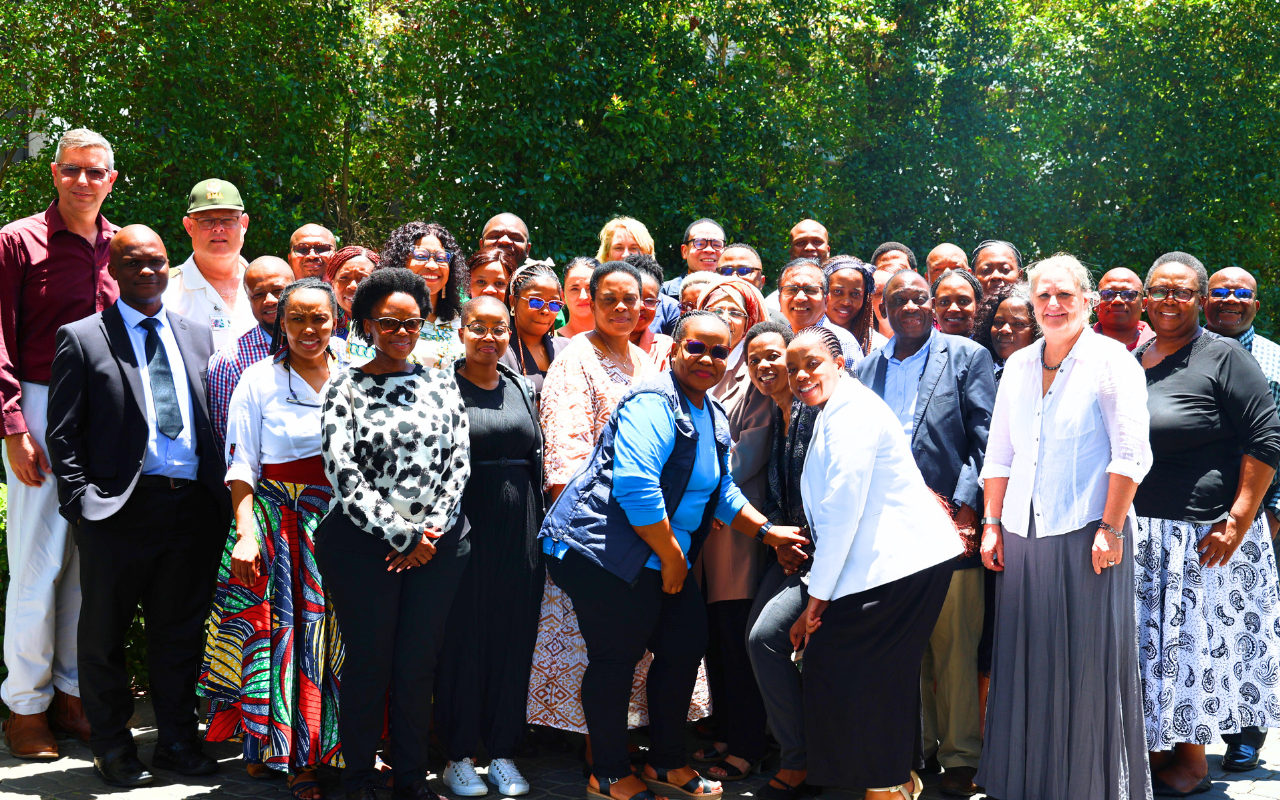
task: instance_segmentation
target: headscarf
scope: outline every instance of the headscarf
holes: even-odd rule
[[[767,318],[764,305],[764,297],[755,286],[744,278],[737,276],[729,276],[705,287],[700,291],[694,306],[700,310],[706,309],[717,292],[721,290],[732,292],[730,296],[739,302],[747,316],[747,322],[743,333]]]
[[[378,253],[361,246],[354,245],[341,248],[331,258],[324,274],[324,281],[331,284],[343,265],[353,258],[362,256],[369,260],[375,268],[379,265],[380,258]]]

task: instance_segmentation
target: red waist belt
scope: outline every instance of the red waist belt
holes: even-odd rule
[[[330,486],[329,480],[324,470],[322,457],[318,455],[307,458],[283,463],[261,465],[260,479],[307,485]]]

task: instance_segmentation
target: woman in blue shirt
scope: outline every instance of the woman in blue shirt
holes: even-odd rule
[[[573,599],[590,661],[583,679],[582,702],[595,756],[589,794],[615,800],[653,800],[648,787],[674,797],[720,796],[720,784],[703,779],[686,762],[683,727],[698,668],[707,643],[706,607],[689,569],[707,535],[713,516],[779,550],[780,560],[799,562],[804,541],[797,528],[774,527],[739,493],[726,466],[730,442],[726,413],[708,393],[723,378],[730,336],[726,323],[706,311],[683,316],[675,327],[671,370],[641,381],[621,402],[599,439],[589,460],[573,477],[549,513],[540,533],[550,577]],[[655,654],[647,682],[651,748],[642,779],[631,772],[626,743],[628,705],[634,668],[647,648]]]

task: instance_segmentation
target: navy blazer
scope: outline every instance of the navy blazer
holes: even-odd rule
[[[934,330],[928,344],[929,352],[918,389],[911,445],[912,453],[929,489],[956,503],[963,503],[980,512],[979,499],[981,492],[980,477],[996,392],[992,359],[987,349],[968,339]],[[855,367],[857,377],[880,397],[884,397],[888,355],[886,351],[892,342],[873,352]]]

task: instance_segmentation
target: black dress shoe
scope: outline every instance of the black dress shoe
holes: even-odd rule
[[[198,741],[185,741],[163,745],[157,744],[153,755],[152,768],[172,771],[187,776],[200,776],[212,774],[219,770],[218,761],[203,753]]]
[[[444,800],[428,784],[427,780],[419,779],[405,787],[396,786],[393,790],[393,797],[402,800]],[[353,800],[349,795],[349,800]]]
[[[1231,744],[1222,758],[1221,765],[1223,770],[1229,772],[1244,772],[1252,770],[1259,766],[1260,756],[1260,748],[1244,744]]]
[[[943,771],[936,754],[925,759],[924,767],[917,772],[922,775],[937,775]]]
[[[137,757],[132,746],[126,745],[108,751],[102,756],[94,756],[94,769],[108,786],[131,788],[143,786],[153,783],[154,777]]]

